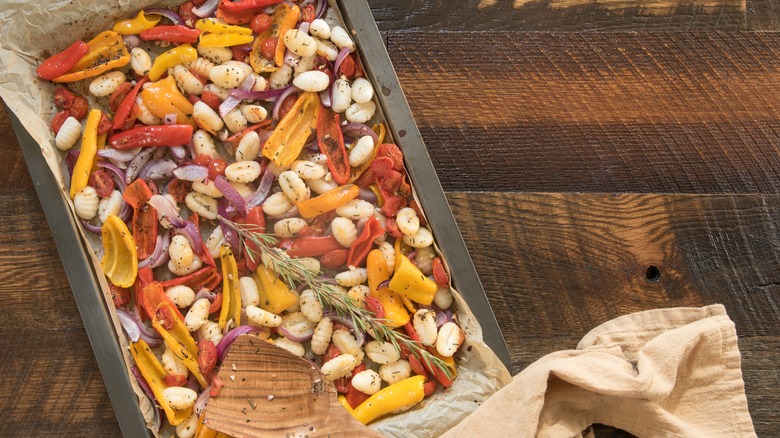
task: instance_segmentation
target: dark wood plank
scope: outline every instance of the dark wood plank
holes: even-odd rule
[[[5,103],[0,98],[0,134],[2,134],[2,141],[0,141],[0,153],[3,158],[0,162],[0,188],[21,187],[32,187],[32,182],[22,155],[19,149],[19,145],[11,127],[10,120],[7,115]]]
[[[445,190],[646,192],[697,193],[777,193],[780,189],[780,149],[776,140],[780,134],[780,88],[767,85],[780,82],[780,34],[766,33],[480,33],[390,32],[388,49]]]
[[[454,3],[443,0],[426,1],[422,0],[370,0],[371,8],[380,30],[436,30],[459,31],[469,30],[578,31],[661,30],[685,32],[707,30],[732,31],[745,29],[745,0],[674,0],[670,1],[654,0],[467,0]]]
[[[756,31],[775,31],[780,30],[780,4],[774,0],[746,0],[746,29]]]

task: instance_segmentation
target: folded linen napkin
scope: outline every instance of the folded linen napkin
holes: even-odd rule
[[[576,349],[552,353],[533,363],[462,422],[443,436],[448,437],[575,437],[594,422],[619,428],[640,437],[755,437],[744,390],[736,332],[722,305],[713,305],[701,308],[680,308],[651,310],[623,316],[598,326],[583,338]]]

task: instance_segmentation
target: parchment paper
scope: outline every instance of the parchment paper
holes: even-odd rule
[[[102,30],[110,28],[117,19],[132,16],[140,9],[152,6],[174,6],[182,1],[124,0],[101,1],[97,0],[42,0],[34,2],[17,0],[6,0],[0,13],[0,27],[3,31],[3,37],[0,41],[0,95],[9,109],[17,115],[26,129],[40,146],[41,151],[57,181],[62,195],[67,199],[62,170],[63,154],[56,149],[49,126],[56,109],[53,104],[54,84],[36,78],[35,69],[47,56],[62,50],[78,39],[87,41]],[[481,328],[461,296],[453,289],[459,322],[466,334],[466,340],[458,355],[458,376],[450,390],[441,391],[409,411],[372,424],[373,428],[389,436],[437,436],[458,423],[492,394],[510,381],[511,376],[501,362],[483,341]],[[154,407],[131,377],[141,410],[150,426],[154,415]],[[123,333],[116,314],[105,277],[97,275],[117,333]],[[92,249],[91,256],[95,271],[99,272],[100,243],[93,234],[87,235],[81,230],[81,236]],[[123,334],[117,337],[123,349],[128,374],[132,363],[126,338]],[[328,20],[340,20],[339,14],[331,13]],[[336,8],[331,0],[331,11]],[[70,201],[71,213],[75,215]]]

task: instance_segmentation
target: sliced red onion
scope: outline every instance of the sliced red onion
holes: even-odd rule
[[[123,193],[126,187],[125,181],[126,175],[121,169],[112,164],[101,161],[97,161],[97,166],[108,170],[113,173],[113,179],[115,182],[119,191]]]
[[[188,380],[187,385],[186,387],[196,392],[197,393],[199,389],[199,383],[194,375],[191,374]]]
[[[377,289],[387,288],[389,285],[390,281],[389,279],[381,282],[380,283],[377,287]]]
[[[350,52],[349,47],[345,47],[340,50],[340,51],[335,61],[334,66],[333,72],[334,76],[338,77],[339,73],[339,68],[343,61]]]
[[[180,15],[172,10],[165,8],[150,8],[144,10],[145,14],[153,14],[160,15],[164,17],[169,19],[174,25],[183,25],[184,21]]]
[[[359,123],[349,123],[341,127],[342,133],[345,136],[353,138],[358,139],[366,135],[371,136],[375,144],[379,141],[377,134],[369,127],[367,125]]]
[[[120,308],[116,309],[118,319],[123,328],[127,334],[129,339],[133,342],[137,342],[140,338],[140,329],[138,325],[131,316],[130,312],[126,311],[127,310]]]
[[[131,316],[137,324],[140,330],[141,337],[150,347],[154,348],[158,347],[162,345],[163,341],[159,334],[141,321],[141,317],[138,313],[138,308],[134,308],[132,312],[129,312]]]
[[[315,10],[315,18],[322,18],[327,10],[328,4],[328,0],[318,0],[318,3]]]
[[[125,173],[125,183],[129,184],[133,182],[137,177],[139,173],[144,166],[151,158],[155,151],[155,148],[146,148],[140,152],[131,160]]]
[[[123,205],[121,210],[120,211],[119,216],[120,220],[121,220],[126,223],[131,216],[133,212],[132,206],[131,208],[130,205],[123,201]]]
[[[97,226],[93,225],[86,221],[82,219],[81,222],[84,228],[93,233],[100,234],[102,233],[102,226]]]
[[[203,240],[200,234],[199,230],[192,221],[185,220],[185,226],[180,228],[176,228],[173,232],[177,235],[182,235],[187,238],[194,252],[200,257],[203,253]]]
[[[299,24],[298,29],[300,31],[308,34],[309,33],[310,23],[306,21],[303,21]]]
[[[214,181],[215,187],[223,194],[225,199],[233,205],[240,214],[245,218],[248,214],[248,210],[247,203],[238,191],[233,187],[229,183],[222,175],[217,175]]]
[[[184,146],[180,145],[178,146],[172,146],[168,148],[174,160],[177,164],[181,164],[187,156],[187,150]]]
[[[330,108],[332,104],[332,96],[331,98],[332,90],[332,86],[329,86],[329,88],[319,93],[319,95],[322,105],[327,108]]]
[[[157,210],[160,219],[165,218],[176,228],[183,228],[186,226],[186,222],[180,215],[171,201],[163,196],[159,195],[153,195],[148,202],[153,207]]]
[[[211,17],[215,12],[221,0],[207,0],[205,3],[198,7],[192,9],[193,14],[201,18]]]
[[[194,160],[197,155],[196,150],[195,152],[194,144],[192,140],[191,140],[186,144],[188,152],[189,150],[190,156]]]
[[[119,161],[126,162],[131,160],[140,152],[140,148],[138,148],[127,150],[120,150],[108,148],[106,149],[102,149],[97,151],[97,156],[104,158],[113,159]]]
[[[237,107],[241,103],[242,99],[232,94],[220,104],[219,109],[220,117],[224,117],[231,111]],[[243,91],[250,91],[254,85],[256,80],[255,75],[248,75],[242,82],[237,89]]]
[[[225,223],[225,220],[229,218],[229,214],[227,212],[228,201],[223,197],[218,200],[218,218],[223,234],[224,241],[232,248],[234,252],[238,253],[240,248],[240,240],[238,235],[234,229]]]
[[[132,49],[137,47],[141,44],[141,40],[137,35],[131,34],[133,35],[123,35],[122,38],[127,47],[131,50]]]
[[[70,180],[70,177],[73,173],[74,168],[80,152],[79,150],[72,150],[67,153],[66,158],[67,167],[68,171],[68,180]]]
[[[311,339],[313,335],[314,331],[313,329],[309,331],[305,331],[302,335],[300,335],[289,329],[280,325],[277,329],[280,334],[286,338],[292,341],[297,342],[305,342]]]
[[[158,235],[153,253],[145,259],[139,262],[138,267],[141,268],[148,266],[154,268],[162,265],[163,261],[167,261],[168,257],[168,249],[171,240],[170,233],[165,233],[162,235]]]
[[[207,167],[195,164],[189,164],[182,166],[178,167],[172,171],[173,175],[177,178],[181,180],[192,181],[204,181],[208,176],[208,169]]]
[[[139,385],[145,394],[149,397],[151,402],[155,405],[155,398],[150,386],[140,371],[140,369],[134,364],[131,368],[132,373],[135,377]]]
[[[164,117],[163,121],[165,125],[167,125],[176,124],[177,118],[176,114],[166,114]]]
[[[366,201],[370,203],[375,204],[377,203],[377,197],[375,193],[371,190],[366,188],[360,188],[360,190],[358,196],[359,199]]]
[[[119,168],[123,170],[127,168],[127,163],[125,162],[123,162],[109,158],[108,157],[109,162],[110,162]]]
[[[207,386],[200,394],[193,407],[194,412],[198,417],[202,413],[206,406],[210,397],[211,385]]]
[[[138,176],[138,178],[146,180],[159,180],[171,178],[173,174],[172,173],[177,166],[174,161],[167,159],[157,159],[149,162],[142,168]]]
[[[272,90],[254,91],[241,90],[237,88],[231,91],[231,96],[234,96],[243,100],[271,100],[276,98],[282,94],[287,88],[271,89]]]
[[[436,323],[437,327],[441,327],[445,323],[450,321],[452,317],[452,313],[450,311],[446,310],[437,309],[436,312]]]
[[[295,67],[300,63],[301,57],[288,49],[286,49],[285,52],[284,59],[284,63],[289,66],[291,67]]]
[[[272,112],[272,117],[275,121],[279,119],[279,114],[282,102],[291,94],[299,90],[298,88],[292,85],[284,89],[284,91],[280,94],[275,103]]]
[[[213,302],[216,298],[216,294],[210,291],[206,288],[201,288],[199,292],[196,294],[194,302],[197,302],[199,299],[206,298],[211,302]]]
[[[341,323],[350,328],[350,330],[355,330],[355,328],[351,318],[347,317],[343,317],[335,311],[331,309],[326,309],[323,314],[328,317],[332,320]]]
[[[268,196],[275,180],[276,176],[270,171],[266,169],[261,178],[257,189],[247,200],[247,208],[252,208],[262,204]]]
[[[224,360],[225,355],[235,340],[242,334],[255,333],[260,331],[260,328],[255,327],[247,325],[243,325],[235,328],[227,333],[220,341],[216,346],[218,355],[220,361]]]
[[[293,206],[291,209],[284,213],[277,215],[268,215],[267,218],[275,221],[283,219],[290,218],[298,217],[300,214],[297,206]]]

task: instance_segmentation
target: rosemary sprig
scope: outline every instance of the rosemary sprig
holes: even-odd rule
[[[367,310],[359,306],[353,298],[336,290],[332,285],[321,280],[318,272],[312,269],[300,260],[289,256],[281,249],[273,246],[278,240],[275,235],[264,233],[260,227],[252,224],[239,224],[220,216],[220,223],[229,227],[238,234],[240,243],[249,258],[253,263],[259,256],[263,263],[281,277],[292,290],[302,283],[315,294],[322,305],[333,309],[340,318],[351,320],[355,329],[367,333],[372,333],[375,338],[381,342],[389,342],[399,354],[403,344],[410,352],[425,364],[428,369],[438,369],[450,379],[454,378],[454,373],[448,364],[425,349],[406,335],[391,329],[383,323],[383,319],[378,318]]]

